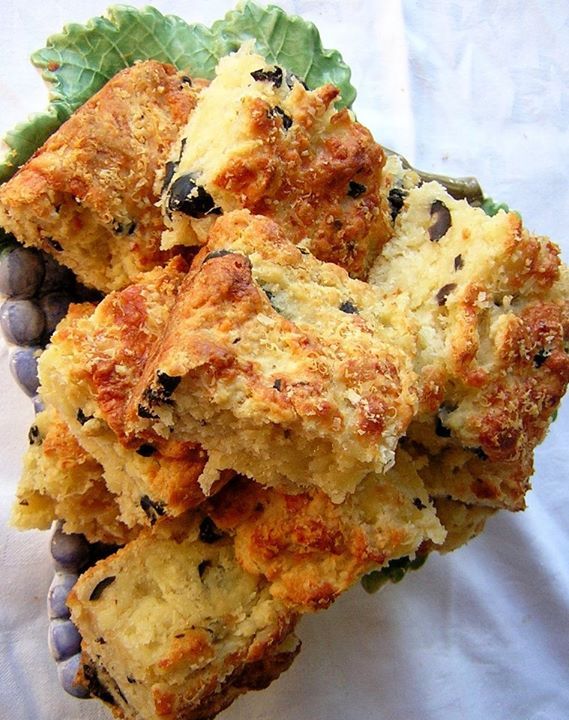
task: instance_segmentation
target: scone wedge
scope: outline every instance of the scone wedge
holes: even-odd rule
[[[246,44],[239,51],[222,58],[216,70],[216,77],[204,92],[181,135],[166,176],[163,209],[168,230],[164,235],[164,246],[204,244],[212,224],[219,214],[243,208],[270,218],[280,224],[291,242],[305,244],[318,259],[340,265],[353,277],[364,278],[390,232],[387,203],[380,190],[384,151],[348,109],[336,110],[334,104],[340,90],[331,84],[308,90],[300,80],[282,68],[269,63]]]
[[[124,427],[134,436],[149,429],[165,438],[199,442],[208,451],[208,462],[200,481],[206,491],[224,469],[231,468],[264,484],[302,488],[317,487],[339,502],[370,472],[382,473],[393,465],[396,446],[416,411],[417,402],[412,361],[415,340],[406,319],[405,305],[363,282],[351,279],[339,266],[317,260],[309,252],[292,244],[277,224],[265,217],[237,210],[219,218],[211,230],[208,242],[182,283],[163,335],[157,340],[131,400]]]
[[[64,532],[81,533],[91,542],[123,545],[136,535],[138,528],[129,528],[121,521],[117,497],[109,491],[104,480],[102,468],[96,460],[85,451],[53,408],[49,407],[39,413],[29,431],[29,448],[24,458],[22,475],[18,486],[11,516],[11,523],[19,529],[49,529],[54,521],[62,519]]]
[[[160,210],[156,206],[160,191],[155,178],[164,167],[179,132],[188,119],[204,81],[191,81],[173,67],[153,61],[145,61],[121,71],[71,117],[0,190],[0,225],[25,245],[41,248],[72,269],[83,283],[104,292],[124,287],[141,272],[165,263],[171,253],[164,253],[160,248],[161,234],[164,228]]]
[[[417,456],[436,457],[432,465],[427,461],[423,474],[432,495],[448,496],[468,504],[522,510],[532,471],[534,449],[543,438],[569,382],[569,274],[559,258],[559,250],[550,240],[529,233],[517,213],[501,211],[492,217],[462,200],[454,200],[439,183],[432,182],[416,187],[401,187],[401,206],[396,214],[394,234],[370,272],[370,282],[388,293],[409,298],[409,314],[417,328],[417,350],[412,361],[419,378],[420,410],[407,432],[408,450]]]
[[[119,503],[121,520],[130,527],[151,523],[163,515],[176,515],[202,502],[205,496],[198,481],[206,461],[206,453],[194,442],[183,442],[158,436],[151,432],[143,433],[129,444],[125,438],[124,415],[131,392],[138,382],[153,342],[160,336],[175,300],[179,287],[188,267],[181,258],[176,258],[163,267],[146,273],[124,290],[110,293],[96,307],[89,304],[72,306],[68,315],[58,327],[47,350],[42,355],[39,365],[42,394],[47,402],[55,408],[80,444],[102,465],[107,486]]]
[[[261,576],[245,572],[236,561],[232,539],[216,530],[208,516],[194,515],[161,520],[121,550],[84,573],[72,591],[68,601],[73,619],[83,638],[84,681],[95,695],[110,705],[116,716],[133,720],[143,717],[147,720],[196,720],[213,717],[246,690],[266,686],[289,666],[299,650],[299,643],[293,633],[298,614],[270,595],[268,582]]]

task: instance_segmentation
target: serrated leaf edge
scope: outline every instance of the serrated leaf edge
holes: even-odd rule
[[[56,73],[57,68],[49,68],[59,63],[50,53],[58,54],[57,45],[68,45],[73,35],[100,32],[109,35],[120,32],[122,24],[133,14],[138,22],[142,16],[151,17],[153,22],[165,22],[172,25],[182,23],[190,29],[197,28],[209,35],[216,50],[216,55],[207,49],[209,58],[217,62],[228,50],[229,39],[223,29],[245,12],[266,14],[285,19],[286,23],[297,27],[301,25],[314,40],[314,50],[323,60],[332,62],[343,74],[342,100],[339,105],[350,105],[356,97],[356,89],[350,84],[351,71],[338,50],[323,48],[319,31],[315,24],[297,15],[290,15],[276,5],[260,6],[250,0],[244,0],[209,28],[199,23],[188,23],[177,15],[166,15],[149,5],[140,8],[121,4],[110,6],[103,15],[91,18],[84,23],[67,23],[60,32],[48,36],[44,47],[31,54],[32,64],[38,69],[48,89],[49,101],[45,111],[34,114],[7,132],[4,141],[9,149],[0,162],[0,183],[5,182],[27,158],[18,157],[18,151],[10,142],[10,138],[32,123],[34,119],[55,112],[62,124],[85,100],[74,103],[63,93],[61,81]],[[97,68],[84,68],[100,75],[106,80],[110,79]],[[313,56],[306,72],[308,76],[313,66]],[[125,59],[125,68],[129,64]]]

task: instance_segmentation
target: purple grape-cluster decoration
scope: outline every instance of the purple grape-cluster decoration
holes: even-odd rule
[[[38,250],[21,246],[10,236],[0,231],[0,292],[5,298],[0,308],[0,328],[7,342],[14,346],[10,358],[11,373],[22,390],[30,397],[34,397],[38,391],[37,360],[59,322],[66,314],[70,303],[97,300],[100,296],[81,285],[70,270],[62,266],[52,257]]]
[[[45,408],[38,392],[38,359],[59,322],[66,314],[71,302],[97,301],[101,296],[81,285],[70,270],[60,265],[50,256],[36,249],[25,248],[0,229],[0,297],[0,328],[7,342],[12,345],[9,364],[12,375],[25,394],[32,398],[35,412],[39,413]],[[76,684],[76,677],[81,665],[81,636],[70,618],[67,598],[80,573],[99,559],[115,549],[98,544],[90,544],[82,534],[64,534],[61,523],[56,523],[51,540],[51,551],[55,572],[47,597],[47,604],[49,620],[48,645],[56,664],[59,681],[64,690],[75,697],[82,698],[89,697],[89,691],[84,687]]]
[[[70,612],[66,602],[69,594],[81,572],[116,550],[115,546],[98,543],[89,543],[82,534],[66,534],[62,528],[62,521],[55,524],[50,545],[55,572],[54,577],[47,595],[47,608],[49,620],[48,645],[52,656],[56,662],[59,681],[64,690],[75,697],[84,698],[89,697],[89,692],[85,687],[76,684],[76,678],[81,662],[81,637],[77,629],[70,619]]]

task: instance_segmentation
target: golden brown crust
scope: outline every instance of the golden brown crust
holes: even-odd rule
[[[265,488],[244,478],[234,480],[208,503],[208,511],[221,529],[234,533],[236,558],[248,572],[261,573],[271,582],[271,593],[289,605],[308,611],[326,608],[343,592],[353,585],[366,573],[384,566],[391,560],[413,554],[428,540],[433,547],[443,542],[445,534],[430,505],[427,493],[408,456],[403,452],[399,452],[393,469],[383,476],[369,475],[355,493],[336,505],[325,494],[317,490],[292,495],[273,488]]]
[[[25,244],[41,248],[72,269],[83,282],[104,292],[125,286],[138,273],[164,263],[171,254],[160,251],[160,238],[163,228],[161,213],[156,206],[158,196],[154,187],[156,173],[162,170],[178,133],[195,105],[198,92],[204,83],[200,80],[191,87],[182,81],[174,67],[146,60],[120,72],[78,110],[34,155],[11,180],[0,188],[0,224]]]
[[[12,523],[20,529],[48,529],[54,520],[63,520],[63,530],[69,533],[83,533],[90,542],[102,542],[112,544],[124,544],[137,535],[138,528],[129,529],[119,518],[119,509],[116,496],[109,492],[103,479],[101,466],[82,448],[53,408],[49,407],[38,415],[29,433],[30,446],[24,458],[24,467],[11,517]]]
[[[293,245],[272,220],[237,210],[218,219],[208,241],[181,287],[163,336],[159,338],[131,400],[128,416],[129,429],[136,435],[140,428],[151,427],[160,435],[199,441],[209,451],[210,467],[230,468],[270,485],[319,486],[335,500],[341,500],[370,471],[382,472],[392,464],[396,444],[413,416],[415,405],[415,377],[403,348],[413,346],[402,310],[364,282],[350,279],[340,267],[323,263]],[[172,391],[164,392],[162,377],[175,384]]]
[[[344,268],[354,277],[364,278],[375,255],[387,237],[380,210],[379,179],[384,159],[381,147],[374,142],[368,130],[354,120],[345,108],[331,117],[326,133],[315,139],[310,132],[316,120],[324,115],[338,95],[338,89],[328,85],[309,94],[293,116],[293,126],[285,136],[280,130],[277,119],[268,113],[271,107],[258,99],[250,110],[252,120],[251,137],[260,141],[259,155],[232,162],[212,183],[239,197],[243,207],[255,214],[268,216],[278,222],[293,244],[309,238],[311,252],[321,260],[335,263]],[[350,182],[359,184],[365,189],[358,198],[348,195]]]
[[[424,459],[424,468],[420,471],[433,495],[496,508],[523,509],[533,467],[533,450],[542,439],[569,381],[569,285],[566,271],[560,263],[558,248],[548,240],[531,235],[522,225],[518,214],[501,212],[492,218],[463,201],[454,200],[435,182],[405,189],[405,202],[395,222],[395,233],[371,271],[371,281],[387,293],[408,296],[418,339],[418,351],[413,362],[418,375],[419,412],[408,430],[409,450]],[[446,219],[442,226],[434,227],[440,212]]]
[[[500,362],[476,399],[476,407],[469,412],[468,405],[473,405],[475,401],[467,396],[464,409],[465,419],[461,431],[465,436],[472,435],[489,458],[496,461],[513,461],[532,454],[534,448],[544,437],[553,410],[557,407],[569,381],[569,356],[565,346],[569,339],[569,301],[562,304],[534,301],[523,308],[519,314],[511,316],[502,333],[496,352]]]
[[[143,532],[123,549],[86,571],[71,591],[68,601],[74,619],[83,637],[84,668],[83,679],[101,699],[111,703],[116,714],[133,720],[140,717],[194,719],[212,717],[246,690],[265,686],[289,666],[300,648],[292,635],[298,615],[270,595],[266,581],[258,575],[245,572],[236,562],[232,539],[222,534],[209,535],[203,524],[209,520],[202,513],[196,512],[173,520],[165,519]]]
[[[118,438],[125,442],[124,411],[134,385],[144,368],[153,342],[160,335],[165,321],[176,300],[179,287],[189,268],[182,258],[178,257],[171,261],[164,270],[159,269],[142,276],[122,291],[113,292],[106,296],[88,321],[81,323],[66,322],[60,326],[53,340],[53,344],[70,342],[83,357],[83,363],[78,367],[73,379],[77,381],[87,380],[102,416]]]
[[[130,525],[152,522],[158,514],[177,514],[202,502],[205,497],[198,480],[208,457],[195,442],[160,437],[150,431],[140,434],[128,444],[125,439],[124,412],[147,359],[147,353],[162,329],[174,301],[179,285],[187,270],[185,262],[178,256],[166,266],[145,274],[128,288],[110,294],[97,306],[72,306],[70,313],[60,324],[40,362],[40,373],[43,394],[60,412],[80,443],[102,463],[108,487],[120,497],[123,520]]]
[[[195,118],[182,133],[186,141],[178,174],[193,173],[224,213],[241,207],[275,220],[294,244],[306,242],[317,259],[341,265],[352,277],[365,278],[372,262],[391,232],[380,190],[384,154],[367,129],[357,122],[347,108],[334,112],[334,102],[339,96],[339,89],[329,84],[311,91],[305,89],[300,82],[290,80],[291,90],[284,81],[276,87],[270,82],[253,80],[250,70],[266,66],[264,59],[243,50],[221,61],[217,76],[198,104]],[[175,212],[172,220],[174,231],[167,242],[197,242],[192,229],[203,242],[203,228],[211,224],[211,217],[191,219]],[[215,119],[224,113],[231,117],[231,123],[218,130]],[[195,143],[207,145],[210,154],[205,158]]]

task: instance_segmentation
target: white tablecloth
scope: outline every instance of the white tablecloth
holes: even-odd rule
[[[326,612],[305,619],[300,628],[305,647],[290,671],[268,690],[242,698],[223,715],[226,720],[378,720],[560,720],[569,717],[569,521],[566,509],[569,502],[568,408],[566,404],[537,455],[534,483],[526,513],[491,518],[484,535],[450,557],[433,556],[421,572],[373,597],[356,587]],[[370,127],[379,141],[400,151],[421,168],[457,175],[476,174],[487,193],[519,210],[530,228],[553,237],[569,260],[569,59],[569,5],[565,2],[461,1],[281,0],[283,9],[301,14],[318,24],[325,46],[338,48],[353,71],[353,81],[359,92],[355,108],[359,119]],[[70,700],[58,686],[55,667],[47,652],[45,598],[51,575],[46,533],[17,533],[6,526],[32,413],[31,402],[17,389],[8,372],[8,348],[0,342],[0,543],[0,717],[12,720],[102,719],[109,716],[96,702]],[[0,27],[0,128],[1,132],[46,103],[42,83],[26,58],[67,21],[83,21],[105,10],[105,0],[2,0]],[[155,0],[160,10],[209,24],[233,5],[226,0]]]

